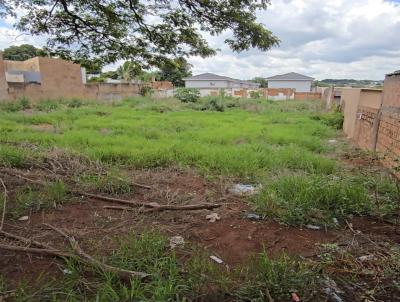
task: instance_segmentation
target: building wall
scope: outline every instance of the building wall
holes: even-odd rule
[[[289,81],[291,80],[286,81],[268,80],[268,88],[288,88],[295,89],[297,93],[298,92],[311,92],[311,87],[312,81]]]
[[[376,151],[380,153],[382,157],[382,161],[385,166],[392,168],[396,171],[397,175],[400,176],[398,169],[400,166],[400,92],[400,74],[386,76],[384,83],[384,89],[380,120],[377,140]]]
[[[357,114],[358,109],[359,105],[360,97],[361,90],[353,88],[343,88],[341,92],[341,102],[343,110],[344,117],[343,130],[345,134],[346,134],[348,138],[353,138],[354,134]]]
[[[39,64],[42,82],[42,90],[47,94],[49,98],[55,98],[66,97],[64,98],[78,97],[84,94],[84,87],[80,65],[60,59],[56,59],[40,57],[39,60]]]
[[[378,109],[381,107],[382,97],[382,90],[372,89],[368,89],[362,88],[360,94],[360,105],[365,107],[369,107],[374,109]]]
[[[319,92],[298,92],[296,91],[294,95],[294,99],[299,100],[318,100],[322,99],[322,94]]]
[[[16,61],[4,60],[6,71],[25,71],[38,72],[40,71],[39,62],[39,57],[35,57],[24,61]]]
[[[0,101],[6,100],[7,98],[7,90],[8,86],[6,80],[5,72],[6,72],[4,61],[2,59],[2,54],[0,51]]]
[[[194,80],[189,80],[185,81],[185,87],[188,88],[199,88],[197,89],[203,88],[207,89],[208,88],[212,88],[210,89],[217,88],[230,88],[228,81],[212,81]]]

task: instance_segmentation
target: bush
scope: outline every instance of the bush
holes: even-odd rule
[[[261,95],[259,91],[250,91],[250,97],[253,99],[257,99],[261,98]]]
[[[225,110],[225,106],[221,100],[222,99],[216,98],[211,98],[205,103],[203,108],[202,109],[202,110],[206,110],[224,112]]]
[[[198,89],[192,88],[178,88],[175,93],[175,97],[181,101],[181,102],[188,103],[194,103],[198,101],[200,97],[200,92]]]
[[[20,97],[22,98],[19,98],[18,102],[20,106],[21,110],[31,109],[31,105],[29,99],[25,97]]]
[[[81,100],[77,99],[73,99],[67,103],[67,106],[71,108],[78,108],[82,106],[83,104],[83,102]]]
[[[13,102],[9,102],[1,104],[1,108],[6,111],[12,112],[16,112],[22,110],[30,109],[31,107],[31,105],[29,99],[25,97],[22,97],[17,100],[18,101]]]
[[[343,125],[344,119],[343,113],[341,112],[334,111],[334,112],[325,113],[323,114],[319,114],[311,116],[311,119],[318,120],[319,120],[323,123],[338,130],[342,129]]]
[[[51,100],[41,100],[36,106],[37,110],[41,111],[45,111],[47,112],[55,110],[59,108],[59,103],[55,101]]]
[[[154,90],[149,86],[142,86],[140,89],[139,93],[141,94],[139,95],[145,96],[149,96],[153,94],[154,92]]]

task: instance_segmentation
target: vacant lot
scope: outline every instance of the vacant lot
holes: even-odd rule
[[[263,100],[203,99],[196,103],[183,104],[176,100],[156,100],[138,98],[107,104],[73,101],[43,101],[34,105],[24,99],[12,104],[2,104],[0,112],[0,177],[5,184],[0,206],[6,205],[5,222],[0,235],[0,300],[78,301],[290,301],[296,295],[304,301],[323,301],[328,299],[397,301],[399,295],[400,257],[398,245],[397,218],[400,193],[390,174],[378,165],[372,156],[356,150],[340,136],[341,114],[333,112],[327,113],[319,102],[271,102]],[[235,189],[239,183],[254,190],[253,194],[242,194]],[[205,218],[210,214],[218,217],[214,223]],[[209,257],[221,258],[222,264]]]

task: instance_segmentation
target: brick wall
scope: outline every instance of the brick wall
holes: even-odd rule
[[[322,99],[322,93],[318,92],[295,92],[294,99],[297,100],[318,100]]]
[[[388,168],[397,169],[400,167],[400,82],[400,72],[386,76],[384,84],[384,88],[380,106],[377,105],[378,99],[378,95],[363,102],[369,106],[364,106],[360,103],[358,108],[354,139],[357,144],[362,148],[377,152],[383,164]],[[400,173],[397,172],[398,176],[400,177]]]
[[[400,167],[400,161],[399,163],[400,155],[400,110],[396,110],[399,112],[387,111],[383,110],[380,122],[377,141],[376,150],[381,156],[383,164],[388,167]]]
[[[374,131],[373,133],[375,119],[377,116],[378,110],[370,107],[363,106],[359,106],[356,118],[355,130],[354,135],[354,139],[358,146],[365,149],[372,150],[374,143]]]

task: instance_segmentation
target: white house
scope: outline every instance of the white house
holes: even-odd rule
[[[224,90],[227,95],[234,95],[234,90],[239,90],[244,88],[251,89],[259,89],[260,84],[249,81],[234,79],[229,77],[217,75],[212,73],[205,73],[193,76],[184,79],[186,88],[196,88],[200,90],[202,96],[213,95],[217,95],[220,90]]]
[[[295,89],[296,92],[311,92],[311,88],[314,78],[303,75],[296,73],[293,72],[281,75],[276,75],[265,79],[268,81],[268,88],[288,88]]]

